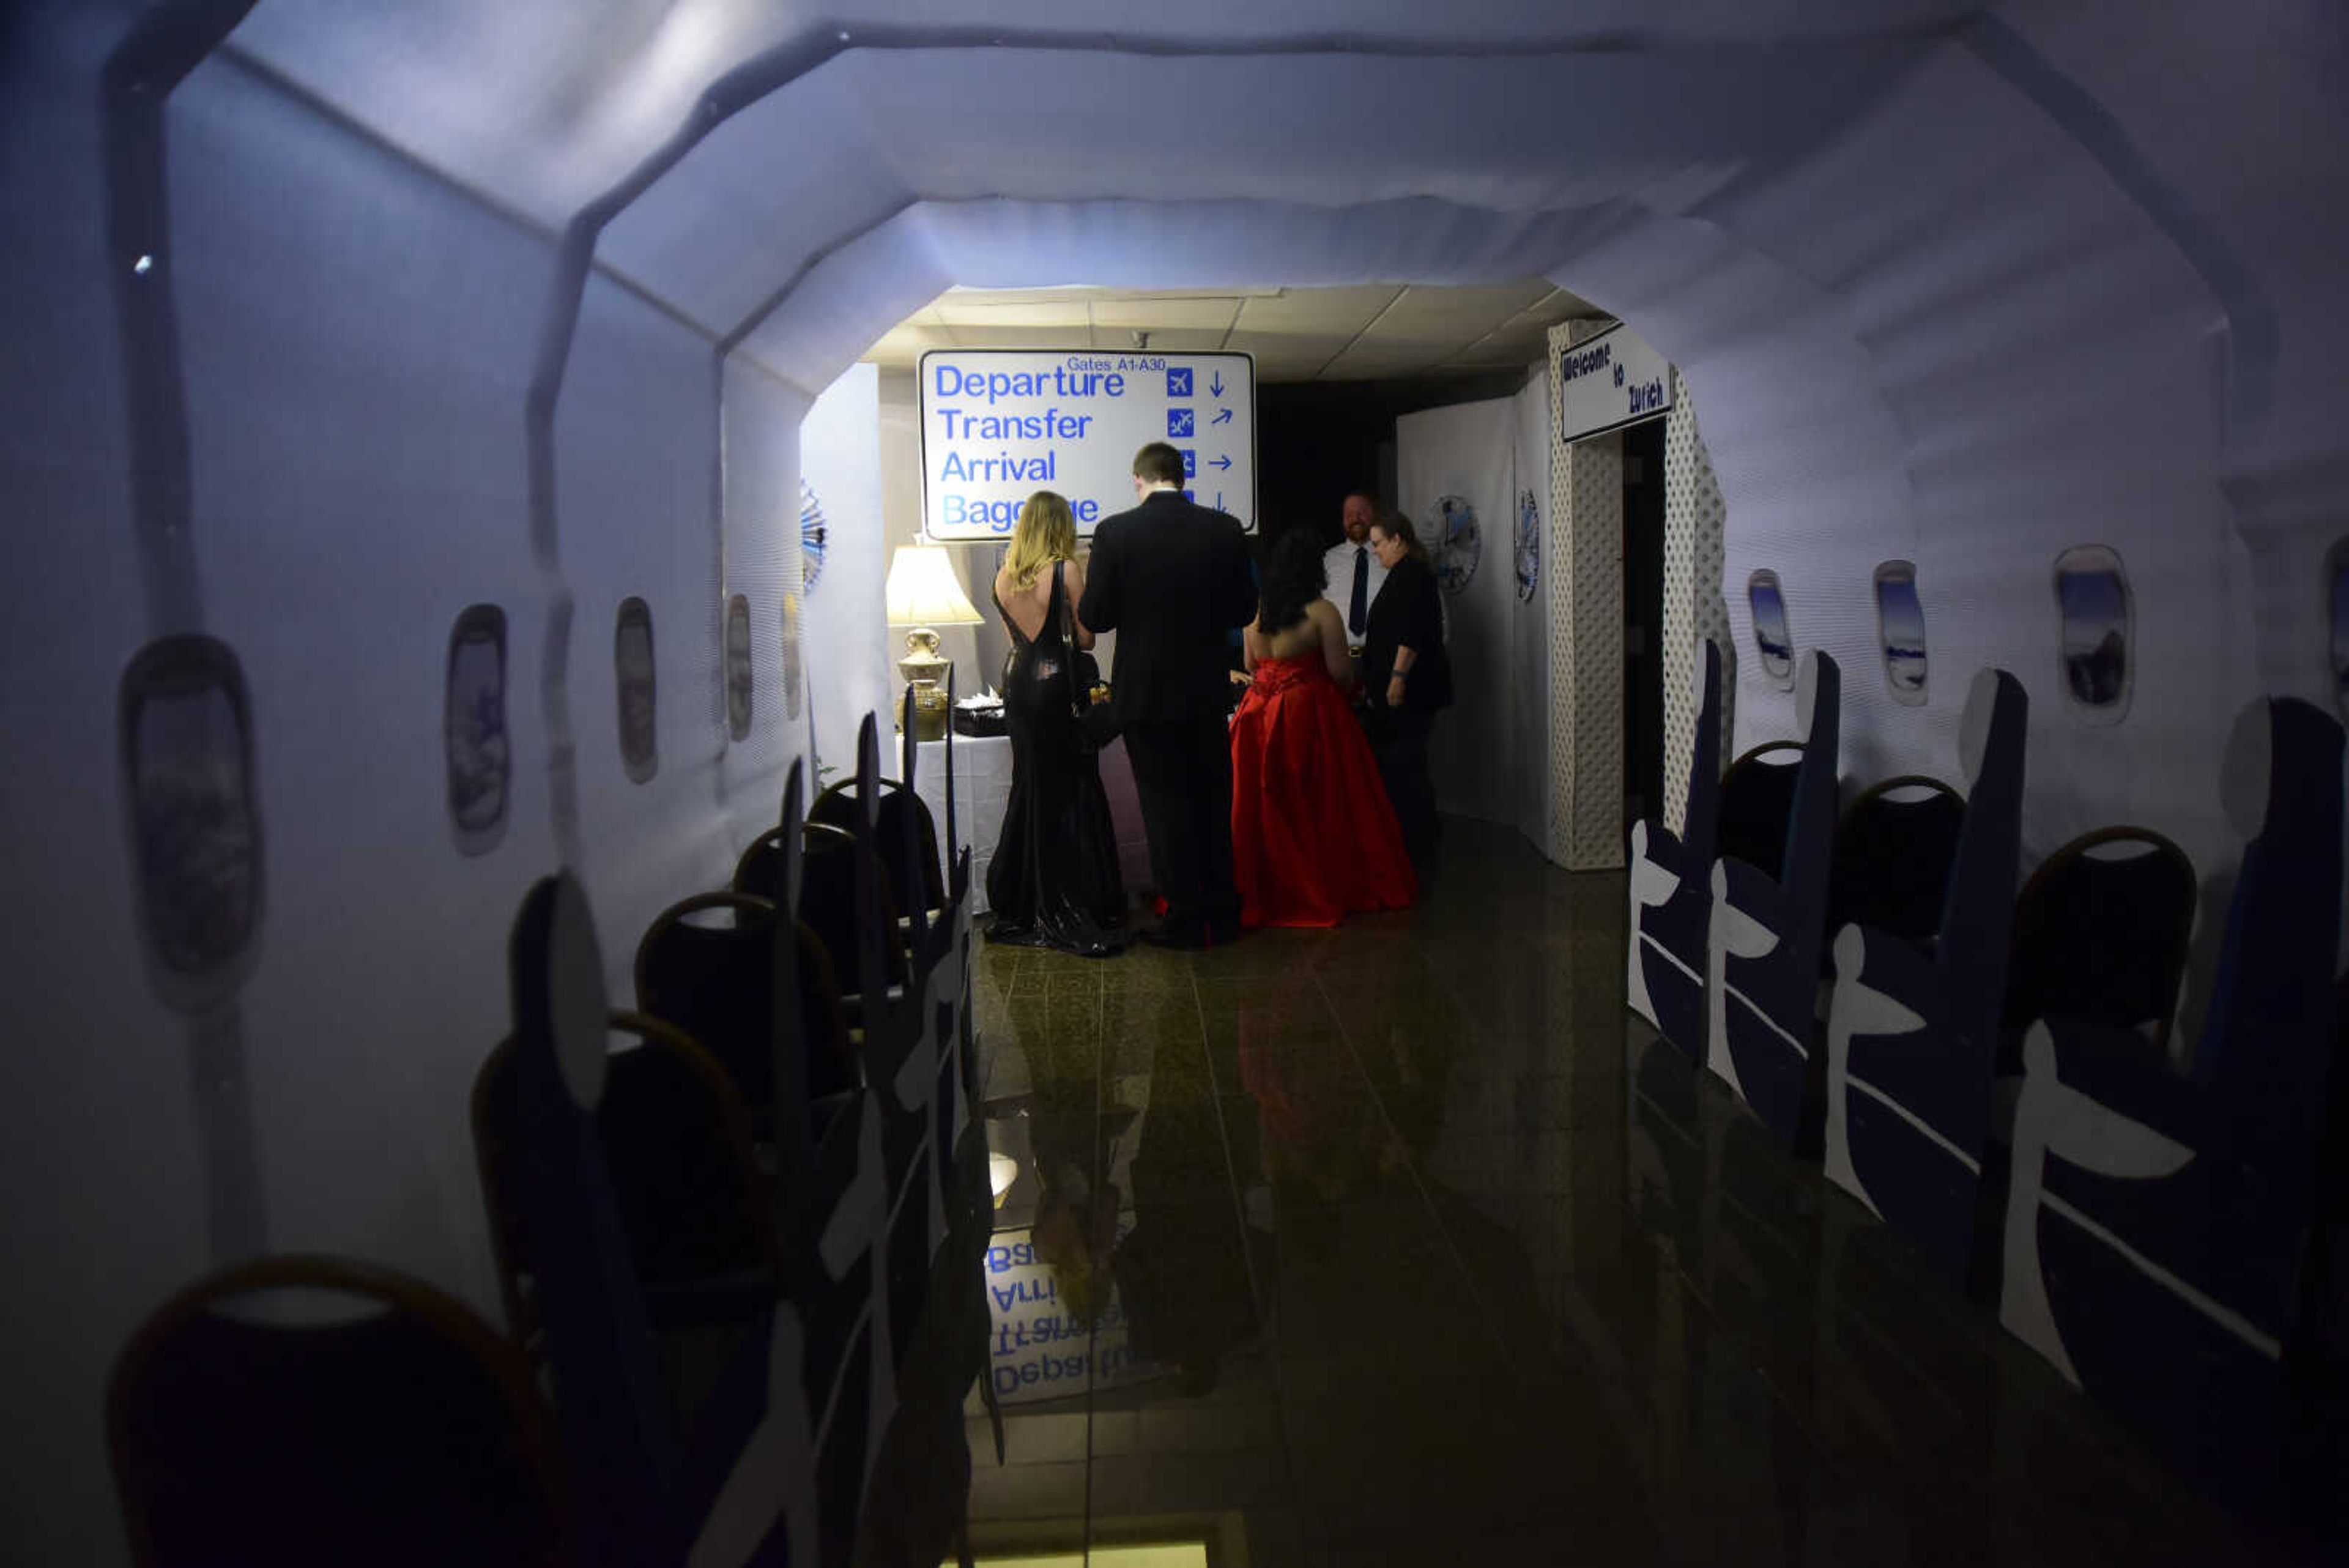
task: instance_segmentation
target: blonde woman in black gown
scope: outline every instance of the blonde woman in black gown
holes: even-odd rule
[[[1061,495],[1040,490],[1024,504],[992,591],[1013,646],[1001,681],[1013,758],[1013,782],[999,841],[987,877],[991,940],[1054,947],[1087,957],[1121,951],[1130,940],[1112,823],[1093,753],[1081,744],[1075,704],[1090,701],[1090,691],[1072,678],[1071,662],[1095,640],[1074,612],[1083,588],[1072,512]]]

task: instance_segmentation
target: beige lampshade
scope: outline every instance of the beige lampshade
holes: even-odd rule
[[[947,550],[935,545],[899,546],[895,552],[885,587],[887,622],[896,626],[978,625],[982,618],[957,581]]]

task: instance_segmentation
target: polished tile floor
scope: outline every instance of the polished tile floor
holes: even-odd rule
[[[2233,1518],[2182,1483],[1806,1167],[1782,1156],[1732,1098],[1623,1010],[1621,877],[1562,874],[1505,831],[1451,826],[1438,880],[1419,909],[1324,931],[1275,931],[1196,956],[1143,949],[1108,962],[989,947],[976,961],[989,1142],[1000,1199],[987,1268],[1004,1453],[973,1400],[971,1532],[982,1559],[1075,1554],[1129,1542],[1201,1542],[1217,1564],[2242,1563],[2313,1559],[2303,1541]]]

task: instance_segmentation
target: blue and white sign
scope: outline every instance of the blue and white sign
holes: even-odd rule
[[[1174,441],[1184,453],[1186,492],[1197,502],[1230,513],[1253,533],[1257,509],[1255,380],[1252,357],[1237,352],[1180,354],[1105,351],[932,350],[922,357],[918,375],[924,476],[924,533],[939,542],[1000,541],[1010,535],[1024,500],[1038,490],[1052,490],[1068,498],[1084,537],[1104,518],[1133,506],[1132,469],[1134,453],[1147,442]]]
[[[1672,406],[1672,379],[1670,362],[1621,323],[1561,350],[1557,371],[1559,383],[1558,428],[1561,443],[1569,444],[1666,414]]]

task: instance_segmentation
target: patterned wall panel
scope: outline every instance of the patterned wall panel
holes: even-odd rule
[[[1711,638],[1723,648],[1722,754],[1725,764],[1732,753],[1738,649],[1732,639],[1726,604],[1722,592],[1726,506],[1701,438],[1692,389],[1675,369],[1673,410],[1666,416],[1663,649],[1664,753],[1663,821],[1675,833],[1682,831],[1697,707],[1695,651],[1700,639]]]
[[[1622,459],[1619,434],[1552,447],[1549,508],[1543,576],[1550,626],[1550,794],[1548,857],[1569,870],[1609,869],[1623,866]],[[1567,347],[1602,329],[1606,323],[1576,320],[1551,329],[1548,339],[1553,428],[1557,428],[1558,358]]]

